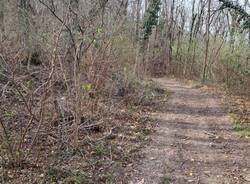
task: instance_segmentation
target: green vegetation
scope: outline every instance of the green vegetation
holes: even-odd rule
[[[230,114],[231,119],[232,117],[233,123],[233,129],[239,133],[240,135],[241,136],[246,138],[250,138],[250,129],[248,125],[244,123],[241,122],[238,116],[234,114]]]
[[[171,182],[171,178],[167,176],[164,176],[159,179],[161,179],[161,183],[159,184],[170,184]]]
[[[218,0],[223,3],[220,9],[224,9],[226,8],[236,11],[236,12],[238,15],[238,22],[243,22],[242,25],[242,29],[246,29],[250,28],[250,15],[242,6],[241,7],[237,1],[236,4],[233,2],[229,0]],[[246,2],[247,4],[247,1]]]
[[[62,170],[55,168],[50,168],[48,172],[44,177],[39,183],[42,184],[52,183],[56,183],[60,181],[63,181],[63,183],[68,184],[80,184],[84,183],[89,184],[95,184],[84,172],[77,170],[70,171],[68,170]]]
[[[154,0],[150,1],[150,4],[146,11],[144,21],[143,27],[144,31],[143,34],[143,38],[145,41],[149,39],[150,35],[152,34],[152,30],[154,26],[158,25],[159,12],[160,10],[161,0]]]
[[[95,147],[95,154],[98,156],[103,156],[105,154],[106,150],[103,144],[97,144]]]

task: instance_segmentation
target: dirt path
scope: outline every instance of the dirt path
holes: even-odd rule
[[[219,100],[204,92],[199,89],[196,89],[171,79],[156,79],[160,84],[173,92],[168,102],[162,106],[154,116],[159,120],[159,124],[155,134],[152,137],[152,142],[143,152],[144,158],[142,162],[135,171],[131,184],[157,184],[161,183],[185,184],[245,184],[250,183],[250,155],[248,149],[248,144],[245,139],[241,139],[237,133],[232,130],[232,124],[224,108],[219,102]],[[166,181],[171,178],[170,182]]]

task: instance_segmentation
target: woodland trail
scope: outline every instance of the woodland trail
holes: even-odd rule
[[[250,183],[250,155],[247,140],[242,138],[233,130],[232,125],[224,107],[220,104],[219,100],[203,91],[177,81],[172,79],[156,79],[157,82],[172,92],[169,101],[158,109],[154,115],[159,121],[156,131],[152,136],[152,142],[142,151],[144,156],[141,164],[136,169],[134,173],[130,184],[189,184],[245,184]]]

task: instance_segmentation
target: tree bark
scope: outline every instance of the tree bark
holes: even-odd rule
[[[192,5],[192,17],[191,22],[190,33],[188,34],[190,34],[189,38],[188,53],[190,53],[191,45],[192,47],[193,38],[193,34],[195,22],[197,16],[198,15],[194,13],[195,6],[196,0],[193,0]]]
[[[136,38],[137,42],[139,39],[140,34],[139,36],[140,33],[140,22],[141,12],[140,14],[141,10],[141,0],[137,0],[136,13]]]
[[[79,28],[78,23],[78,15],[79,1],[77,0],[70,0],[70,6],[72,9],[72,15],[71,13],[72,17],[72,28],[74,33],[78,31],[78,26]]]
[[[26,52],[30,53],[31,52],[30,37],[29,19],[28,10],[28,0],[20,0],[20,9],[19,14],[21,30],[21,34],[23,39],[22,38],[22,42],[26,51]]]
[[[20,0],[19,3],[20,1],[19,8],[20,6],[19,13],[19,19],[21,31],[21,43],[23,46],[25,51],[27,64],[27,68],[29,71],[30,67],[32,56],[33,51],[32,48],[30,36],[29,16],[28,8],[29,6],[29,0]]]
[[[5,7],[4,0],[0,0],[0,42],[2,42],[5,36],[5,32],[4,19],[4,13]]]
[[[209,53],[209,49],[210,33],[210,27],[211,11],[211,0],[208,0],[208,11],[206,21],[206,33],[205,37],[206,39],[205,54],[204,62],[203,71],[203,75],[202,79],[204,83],[205,82],[207,77],[207,66]]]

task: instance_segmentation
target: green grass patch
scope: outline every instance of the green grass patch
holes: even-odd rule
[[[230,114],[231,119],[232,117],[233,123],[233,129],[239,133],[241,137],[250,138],[250,129],[247,124],[244,123],[240,121],[240,118],[235,114]]]
[[[96,155],[98,156],[102,156],[106,153],[106,149],[104,145],[102,144],[98,144],[96,145],[94,150]]]
[[[105,181],[106,184],[113,184],[114,182],[114,176],[113,175],[109,173],[106,173],[101,176],[101,177],[103,181]]]
[[[160,184],[170,184],[171,180],[172,179],[168,176],[163,176],[159,179],[161,180]]]
[[[95,184],[95,182],[93,182],[91,178],[88,177],[87,174],[82,171],[78,170],[65,170],[58,168],[52,168],[54,167],[50,168],[49,169],[45,175],[45,177],[38,183],[41,184],[55,183],[74,184],[83,184],[81,183],[88,184]]]

